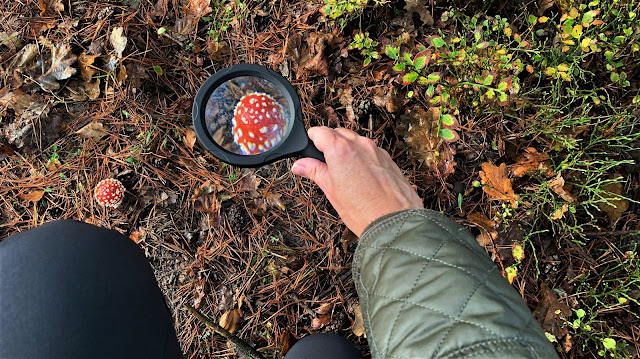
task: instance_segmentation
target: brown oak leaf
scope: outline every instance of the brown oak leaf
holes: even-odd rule
[[[516,159],[516,163],[513,167],[513,175],[516,177],[522,177],[526,174],[538,170],[542,171],[544,175],[550,176],[553,173],[550,167],[549,155],[543,153],[539,153],[536,149],[532,147],[526,148],[524,153],[520,154]]]
[[[496,239],[498,237],[498,233],[495,228],[496,222],[490,219],[483,214],[478,212],[472,212],[467,217],[468,220],[481,229],[481,233],[476,238],[476,240],[480,246],[484,247],[492,244],[492,240]]]
[[[502,163],[500,166],[496,166],[488,162],[486,162],[481,165],[483,170],[479,172],[480,177],[483,184],[483,191],[488,195],[491,200],[496,200],[510,203],[512,207],[516,207],[520,197],[514,193],[510,179],[508,177],[506,164]]]

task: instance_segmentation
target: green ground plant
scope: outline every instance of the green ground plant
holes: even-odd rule
[[[349,22],[361,16],[365,8],[369,5],[379,6],[387,4],[389,0],[323,0],[323,5],[320,11],[329,21],[340,27],[340,29],[344,29]]]

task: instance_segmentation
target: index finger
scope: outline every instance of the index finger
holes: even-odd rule
[[[332,147],[338,135],[335,130],[329,128],[324,126],[317,127],[313,127],[308,130],[308,135],[312,142],[313,142],[317,149],[324,153],[328,149]]]

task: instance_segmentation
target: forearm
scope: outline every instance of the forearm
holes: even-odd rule
[[[354,278],[360,299],[368,337],[373,357],[469,357],[473,355],[500,357],[556,357],[555,352],[517,292],[509,285],[470,234],[464,228],[442,215],[428,210],[415,210],[394,213],[378,220],[366,229],[360,240],[354,260]]]

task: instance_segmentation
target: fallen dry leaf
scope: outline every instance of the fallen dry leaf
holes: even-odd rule
[[[359,337],[364,336],[366,339],[366,334],[364,324],[363,316],[360,304],[356,304],[353,309],[354,311],[354,318],[353,322],[352,331],[355,335]]]
[[[25,194],[20,194],[19,197],[24,200],[32,202],[38,202],[44,196],[45,192],[45,191],[40,190],[36,190]]]
[[[440,111],[438,107],[432,107],[427,110],[418,105],[411,108],[404,114],[400,116],[400,123],[398,127],[399,132],[403,135],[407,145],[411,148],[412,154],[422,160],[428,168],[435,168],[441,160],[440,149],[442,142],[438,132]]]
[[[511,180],[507,177],[507,168],[504,162],[500,166],[496,166],[488,162],[486,162],[481,165],[483,170],[479,172],[480,177],[483,184],[483,191],[488,195],[491,200],[496,200],[510,203],[512,207],[516,207],[520,197],[513,192]]]
[[[275,192],[269,191],[262,191],[262,198],[256,198],[255,201],[256,207],[261,210],[266,212],[270,208],[277,208],[283,211],[287,208],[285,206],[283,203],[280,198],[281,198],[281,194]]]
[[[345,106],[347,118],[350,121],[354,123],[357,119],[357,117],[354,110],[353,105],[352,87],[348,87],[340,90],[338,95],[340,103]]]
[[[86,81],[91,81],[92,77],[96,73],[96,69],[92,66],[95,60],[99,56],[98,54],[94,55],[89,55],[84,52],[78,57],[78,64],[80,69],[81,77]]]
[[[549,288],[544,282],[542,285],[540,294],[541,298],[536,308],[533,313],[534,318],[539,322],[545,332],[549,333],[560,339],[569,333],[568,327],[564,325],[566,321],[570,317],[572,312],[568,305],[560,301],[554,291]]]
[[[566,204],[563,204],[561,208],[560,208],[555,211],[554,212],[550,218],[552,220],[557,220],[562,218],[565,212],[566,213],[569,209],[569,205],[565,203]]]
[[[548,176],[552,175],[553,172],[550,167],[549,155],[542,153],[538,153],[536,149],[531,147],[525,149],[525,153],[520,154],[516,159],[516,163],[513,167],[513,175],[516,177],[522,177],[529,172],[532,172],[538,170],[542,171],[544,175]]]
[[[280,352],[281,357],[285,357],[288,352],[293,345],[294,345],[296,341],[294,337],[288,329],[284,329],[286,330],[280,334],[279,341],[280,342],[282,346]]]
[[[185,145],[191,150],[192,150],[195,144],[196,140],[196,135],[194,130],[192,129],[187,129],[185,133],[184,140]]]
[[[555,2],[555,0],[538,0],[538,14],[539,16],[543,14],[545,11],[553,6]]]
[[[485,247],[492,244],[492,240],[494,240],[498,237],[498,233],[495,228],[496,222],[491,220],[483,214],[476,212],[468,214],[467,219],[481,229],[481,233],[476,238],[476,240],[480,246]]]
[[[599,209],[608,215],[611,223],[615,222],[621,218],[623,212],[629,208],[629,202],[622,196],[623,188],[623,184],[618,182],[606,184],[599,189],[605,192],[600,192],[603,199],[608,202],[598,202],[597,205]]]
[[[88,124],[81,129],[75,132],[77,134],[82,136],[86,138],[92,138],[96,141],[109,134],[108,130],[104,127],[103,123],[94,121]]]
[[[406,0],[406,4],[404,8],[409,14],[418,13],[420,17],[420,19],[425,25],[430,26],[434,25],[434,20],[431,14],[430,7],[427,3],[427,0]]]
[[[116,52],[117,59],[122,58],[123,50],[124,52],[127,42],[127,37],[123,36],[124,29],[121,27],[114,27],[109,38],[109,40],[113,47]]]
[[[237,329],[238,324],[242,316],[242,312],[240,308],[236,308],[226,312],[220,317],[219,321],[219,325],[231,333],[234,333]]]
[[[320,329],[322,327],[328,324],[331,320],[331,316],[326,314],[324,315],[319,315],[311,320],[311,329],[314,330]]]
[[[58,43],[55,47],[51,45],[49,46],[52,54],[51,65],[48,70],[37,79],[37,83],[44,89],[50,91],[59,89],[61,85],[56,81],[67,79],[77,72],[77,70],[70,66],[76,61],[77,57],[71,53],[71,48],[69,44],[65,43]]]
[[[39,95],[28,95],[19,90],[9,91],[6,87],[0,91],[0,112],[7,108],[13,109],[16,114],[17,119],[0,128],[0,135],[4,136],[9,144],[13,145],[17,148],[23,148],[28,134],[32,133],[33,124],[38,122],[38,120],[47,116],[49,112],[49,104],[43,101]]]
[[[213,192],[212,193],[206,194],[201,195],[195,199],[194,204],[194,209],[201,212],[210,213],[219,213],[221,208],[221,204],[217,197],[217,193]]]
[[[565,200],[570,203],[574,203],[577,202],[577,198],[570,194],[571,186],[569,185],[565,185],[565,180],[559,173],[553,180],[549,181],[549,185],[551,190],[562,197]]]
[[[90,82],[84,82],[80,88],[83,94],[87,96],[90,100],[94,100],[98,98],[100,95],[100,79],[98,78],[94,80],[96,81]]]
[[[254,198],[260,195],[257,190],[259,186],[261,181],[256,175],[254,170],[250,169],[246,169],[243,176],[239,182],[239,191],[249,192]]]
[[[146,238],[146,232],[143,228],[139,228],[132,232],[129,236],[129,237],[134,243],[139,244],[145,240]]]
[[[204,277],[200,277],[200,278],[195,279],[193,283],[194,283],[192,295],[193,295],[193,307],[195,308],[199,308],[203,298],[205,297],[205,288],[206,282]],[[222,316],[221,319],[222,321]]]
[[[324,303],[319,307],[314,310],[317,314],[321,315],[325,315],[330,313],[332,311],[333,307],[334,306],[330,303]]]
[[[60,12],[64,11],[64,7],[63,3],[59,0],[40,0],[38,1],[41,11],[40,16],[43,17],[47,14],[47,12],[53,13],[53,11],[59,12]],[[48,11],[48,10],[52,10],[52,11]]]

